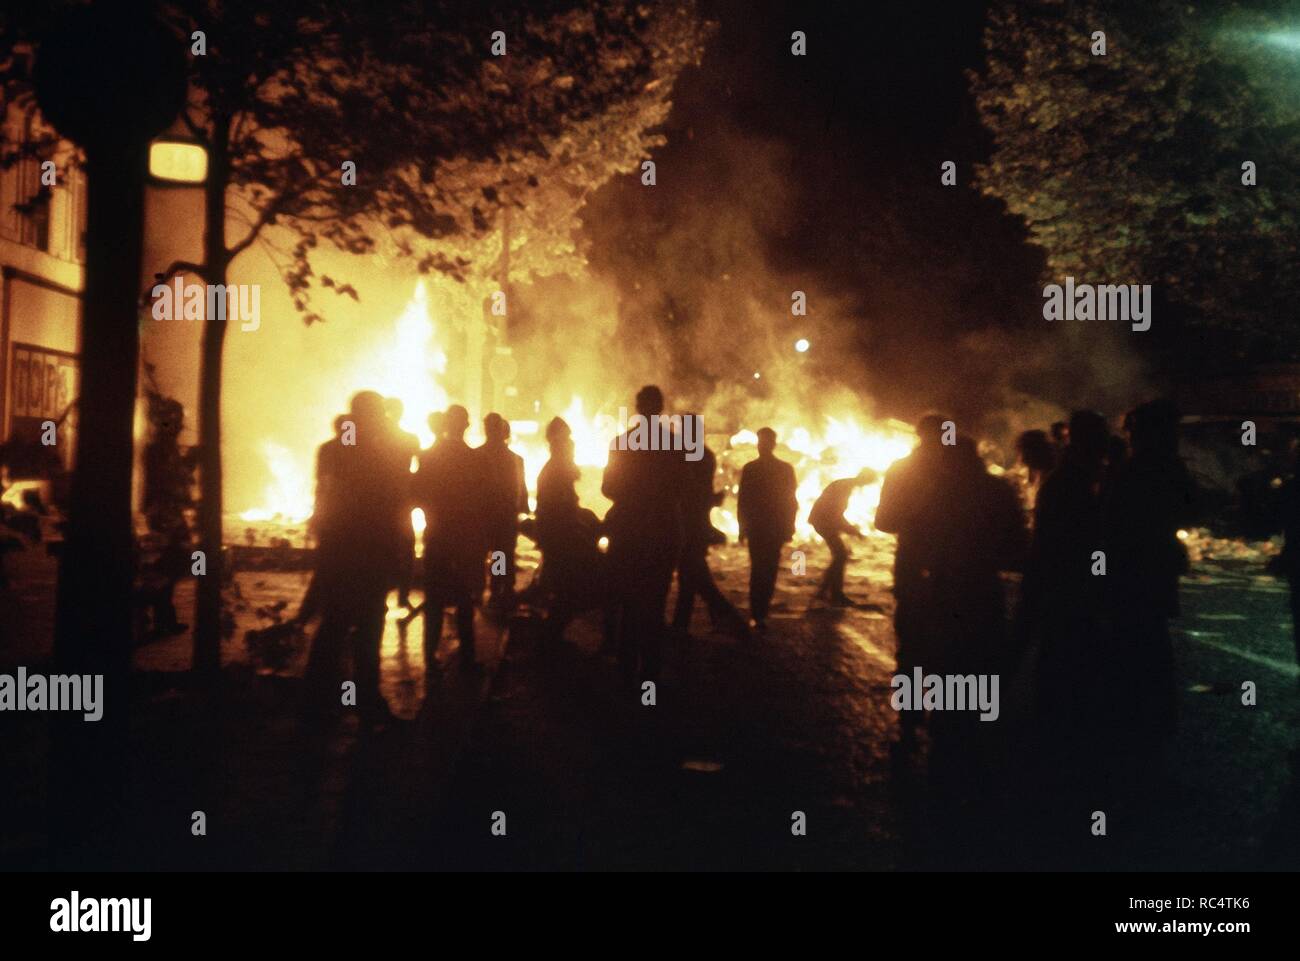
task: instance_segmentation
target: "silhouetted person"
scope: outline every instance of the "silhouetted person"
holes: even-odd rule
[[[832,481],[814,503],[809,515],[809,522],[826,543],[833,557],[819,584],[815,597],[826,600],[834,606],[853,606],[853,601],[843,592],[845,571],[850,552],[843,539],[845,535],[860,538],[866,536],[845,517],[851,497],[855,490],[872,482],[876,475],[869,469],[865,469],[854,477]]]
[[[433,671],[445,608],[454,607],[462,668],[471,669],[475,664],[474,606],[483,588],[483,559],[487,548],[481,503],[481,481],[479,475],[479,459],[463,438],[470,424],[467,410],[459,405],[451,405],[443,416],[443,433],[431,447],[421,453],[413,487],[416,503],[426,512],[424,540],[425,592],[425,645],[426,671]]]
[[[323,478],[320,471],[320,461],[326,445],[322,445],[317,454],[317,476],[315,504],[313,514],[307,523],[308,536],[316,546],[316,561],[308,586],[300,603],[299,610],[293,619],[300,627],[305,627],[322,611],[322,596],[327,575],[319,562],[320,554],[319,549],[321,526],[337,510],[344,509],[341,505],[337,507],[328,502],[332,481],[328,476]],[[340,414],[333,420],[334,440],[341,442],[344,432],[344,425],[350,422],[348,414]]]
[[[746,628],[740,614],[719,590],[708,567],[708,551],[718,533],[711,523],[711,509],[721,503],[721,494],[714,493],[713,482],[716,471],[716,455],[705,446],[698,461],[685,461],[682,509],[683,525],[683,539],[678,561],[678,589],[673,619],[673,629],[681,633],[688,632],[696,596],[705,601],[712,627],[743,635]],[[696,418],[697,414],[689,413],[682,416]]]
[[[406,609],[411,607],[409,594],[414,568],[415,533],[411,523],[411,513],[415,505],[410,497],[401,500],[395,507],[397,514],[395,520],[397,527],[403,538],[402,546],[403,558],[399,563],[397,575],[398,604]],[[401,398],[391,397],[385,400],[385,409],[389,424],[392,443],[396,446],[395,454],[409,474],[420,451],[420,441],[415,435],[404,430],[399,424],[405,411]]]
[[[941,447],[941,473],[929,509],[935,516],[935,543],[924,547],[930,566],[922,575],[930,581],[929,594],[938,615],[934,623],[940,634],[923,646],[934,652],[938,660],[921,666],[945,674],[1001,674],[1008,665],[1006,638],[1005,598],[999,573],[1023,570],[1028,550],[1027,518],[1012,483],[990,473],[971,438],[959,435],[951,447]],[[921,531],[929,526],[922,520]]]
[[[936,646],[945,626],[936,615],[938,602],[932,572],[938,567],[943,546],[942,531],[945,516],[935,509],[945,496],[944,473],[947,468],[942,441],[943,425],[948,419],[939,414],[926,414],[917,423],[918,444],[911,454],[892,465],[886,472],[874,521],[876,529],[897,536],[894,566],[895,621],[898,673],[910,674],[917,665],[927,670],[938,658]],[[902,746],[908,749],[923,717],[920,712],[900,711]]]
[[[516,576],[516,554],[520,515],[530,513],[523,458],[509,449],[510,423],[496,413],[489,413],[484,419],[485,443],[475,451],[479,461],[478,465],[486,539],[489,556],[489,606],[504,610],[513,607]]]
[[[1051,424],[1049,430],[1052,444],[1056,451],[1058,460],[1064,454],[1069,442],[1069,426],[1067,422],[1063,421],[1056,421]]]
[[[433,411],[427,415],[427,424],[433,437],[433,445],[437,443],[447,435],[445,426],[446,414],[442,411]],[[405,619],[410,620],[423,613],[425,609],[425,603],[413,606],[407,605],[409,609]],[[415,495],[416,480],[412,477],[410,487],[412,503],[416,508],[420,508],[423,515],[423,509]],[[420,450],[416,451],[416,469],[418,469]],[[423,571],[428,571],[428,565],[422,562],[421,567]]]
[[[683,534],[682,506],[686,463],[683,450],[639,448],[635,426],[612,441],[602,483],[602,493],[613,502],[604,522],[608,538],[608,563],[614,627],[622,677],[629,685],[640,679],[656,680],[660,673],[664,610]],[[650,423],[650,431],[656,434],[655,421],[664,411],[663,395],[657,386],[643,387],[636,396],[636,413]]]
[[[1046,432],[1039,430],[1028,430],[1020,434],[1016,440],[1016,449],[1019,462],[1025,470],[1024,501],[1027,509],[1032,512],[1038,491],[1045,477],[1055,468],[1057,457],[1056,449]]]
[[[539,473],[537,484],[537,504],[536,515],[540,543],[545,544],[546,530],[551,524],[563,524],[577,509],[580,500],[575,487],[581,475],[581,471],[574,461],[574,448],[570,427],[561,417],[554,417],[546,428],[546,437],[550,453],[550,457]]]
[[[925,675],[1007,679],[1006,607],[1000,572],[1021,569],[1027,545],[1025,516],[1017,491],[1008,480],[991,474],[969,436],[945,436],[928,423],[921,425],[922,447],[886,477],[889,501],[883,495],[876,522],[883,512],[885,527],[898,526],[899,588],[899,674],[910,676],[917,667]],[[890,752],[897,763],[906,764],[915,750],[917,732],[923,723],[930,728],[929,777],[942,818],[936,823],[941,837],[948,832],[960,839],[979,826],[987,795],[989,741],[998,725],[984,722],[976,710],[899,711],[900,739]],[[1001,713],[1008,685],[1001,683],[995,704]],[[911,516],[890,518],[892,509]],[[935,436],[952,444],[934,444]]]
[[[1104,507],[1108,588],[1112,634],[1112,674],[1110,681],[1114,718],[1129,734],[1141,737],[1150,747],[1172,734],[1176,718],[1177,690],[1168,618],[1179,615],[1179,577],[1188,571],[1188,556],[1177,535],[1178,529],[1191,526],[1195,519],[1195,486],[1178,453],[1178,411],[1168,402],[1156,401],[1138,406],[1126,420],[1132,451],[1130,458],[1114,471]]]
[[[174,600],[175,585],[190,571],[191,538],[185,511],[193,506],[192,488],[194,461],[180,452],[178,439],[183,423],[183,406],[175,400],[151,396],[149,407],[152,435],[143,453],[143,509],[151,539],[157,547],[157,558],[144,569],[142,578],[143,598],[152,615],[152,634],[169,635],[183,632],[189,626],[178,621]]]
[[[312,646],[304,680],[316,711],[339,703],[338,667],[344,646],[351,641],[357,708],[366,726],[391,721],[391,714],[379,691],[379,655],[386,610],[386,594],[396,578],[402,554],[403,537],[397,525],[398,505],[404,501],[407,478],[392,440],[381,396],[369,390],[355,394],[339,435],[318,449],[316,519],[318,538],[315,578],[319,580],[321,623]]]
[[[435,444],[446,435],[446,412],[440,411],[435,411],[428,414],[427,422],[434,439]]]
[[[1023,583],[1023,616],[1027,617],[1029,635],[1037,640],[1039,651],[1039,702],[1048,737],[1069,738],[1082,736],[1097,722],[1102,653],[1100,648],[1106,576],[1092,573],[1100,568],[1096,553],[1104,548],[1101,495],[1109,433],[1105,419],[1092,411],[1077,411],[1071,415],[1068,431],[1069,440],[1059,465],[1045,480],[1037,497],[1032,545]]]
[[[1000,573],[1023,569],[1028,546],[1026,519],[1017,491],[1009,481],[990,473],[971,438],[958,435],[951,446],[940,446],[940,470],[927,511],[933,514],[933,523],[922,522],[921,530],[931,532],[935,541],[921,548],[930,565],[921,571],[931,606],[924,619],[924,629],[932,633],[915,646],[924,652],[923,672],[944,675],[1006,676],[1011,666],[1007,641],[1006,603]],[[979,764],[977,737],[990,729],[974,712],[944,713],[941,724],[935,727],[936,748],[952,747],[953,751],[941,760],[952,770],[968,773]],[[908,749],[915,719],[926,715],[916,712],[902,712],[909,719],[902,727],[901,749]]]
[[[1110,493],[1129,460],[1130,454],[1129,446],[1124,437],[1113,433],[1108,440],[1105,471],[1103,476],[1102,491],[1103,502],[1109,498]],[[1131,435],[1133,412],[1124,419],[1124,430]]]
[[[535,531],[542,558],[540,573],[540,589],[546,604],[545,637],[552,642],[559,640],[567,624],[579,613],[596,605],[602,589],[603,558],[597,545],[601,523],[594,513],[581,507],[575,485],[581,472],[574,461],[574,447],[569,426],[558,416],[548,424],[546,434],[551,456],[538,475]]]
[[[757,630],[765,630],[779,567],[782,547],[793,538],[798,505],[796,497],[797,481],[793,466],[775,456],[777,436],[773,429],[766,426],[757,432],[758,457],[742,467],[738,496],[738,516],[741,541],[747,544],[750,561],[749,597],[751,617]]]

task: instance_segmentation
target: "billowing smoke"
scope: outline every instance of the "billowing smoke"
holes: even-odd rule
[[[857,183],[844,192],[863,203],[859,211],[839,211],[817,195],[819,178],[801,168],[808,160],[787,143],[758,139],[719,125],[690,136],[680,153],[703,160],[683,168],[660,162],[660,184],[617,183],[596,196],[587,216],[593,273],[618,289],[617,367],[633,380],[665,382],[683,407],[703,408],[718,430],[753,429],[796,408],[813,429],[824,415],[893,416],[909,420],[932,407],[949,412],[967,429],[1007,445],[1013,433],[1060,418],[1071,406],[1093,406],[1114,413],[1132,401],[1142,382],[1142,365],[1127,341],[1127,327],[1043,321],[1038,257],[1016,241],[1016,227],[967,190],[942,195],[936,167],[924,176],[904,175],[879,196]],[[968,235],[981,219],[1003,235],[989,253]],[[1013,263],[998,262],[1008,248],[1017,254]],[[942,225],[945,215],[957,217],[959,229]],[[806,297],[806,316],[792,309]],[[827,181],[844,188],[844,175]],[[806,354],[795,349],[806,338]]]

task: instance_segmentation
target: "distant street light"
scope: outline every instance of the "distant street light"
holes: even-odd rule
[[[1300,30],[1288,30],[1267,33],[1263,35],[1263,40],[1268,44],[1290,50],[1300,51]]]
[[[808,339],[805,338],[801,338],[796,341],[794,346],[796,351],[800,353],[804,353],[808,351],[810,347],[810,343]]]
[[[149,173],[155,179],[166,182],[188,184],[200,184],[206,181],[208,162],[206,149],[201,144],[188,140],[161,139],[151,142],[149,150]]]

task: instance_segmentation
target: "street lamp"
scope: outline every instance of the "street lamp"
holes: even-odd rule
[[[1265,43],[1285,49],[1296,51],[1300,51],[1300,30],[1284,30],[1282,31],[1275,31],[1263,34],[1263,39]]]
[[[201,184],[206,180],[208,163],[207,151],[202,144],[189,140],[165,138],[154,140],[149,146],[149,173],[155,179],[166,183],[189,184]]]
[[[795,350],[800,353],[806,353],[810,347],[810,341],[806,338],[800,338],[794,343]]]

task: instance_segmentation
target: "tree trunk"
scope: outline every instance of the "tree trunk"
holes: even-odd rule
[[[88,723],[79,712],[54,714],[51,771],[50,840],[56,868],[101,869],[109,865],[124,793],[133,624],[132,601],[135,564],[131,490],[134,461],[134,422],[139,344],[138,307],[144,217],[143,174],[147,167],[147,143],[87,150],[88,204],[85,284],[81,325],[81,366],[75,458],[65,539],[60,558],[56,605],[55,660],[57,674],[102,675],[102,719]]]
[[[223,492],[221,417],[221,389],[226,319],[208,316],[204,320],[198,404],[200,502],[198,510],[199,541],[206,560],[206,574],[198,578],[196,592],[193,668],[201,680],[210,681],[221,671],[222,586],[224,575],[222,550]],[[225,196],[228,177],[228,121],[218,116],[213,121],[214,134],[209,149],[208,179],[205,191],[205,214],[204,258],[206,283],[225,285],[228,263],[225,241]]]

